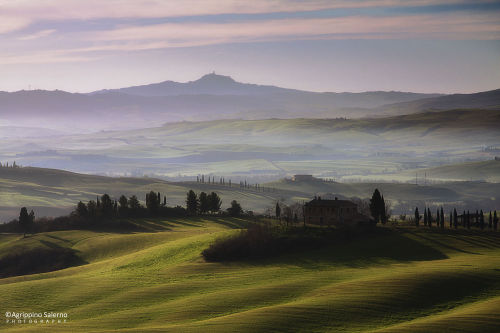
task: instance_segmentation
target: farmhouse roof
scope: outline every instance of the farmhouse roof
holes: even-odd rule
[[[331,200],[324,200],[320,198],[316,198],[305,204],[311,206],[320,206],[339,207],[352,206],[356,206],[356,204],[351,201],[347,200],[337,200],[339,199]]]

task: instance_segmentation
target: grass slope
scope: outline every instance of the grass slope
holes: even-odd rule
[[[69,213],[81,199],[85,202],[105,193],[111,194],[112,198],[118,199],[121,194],[128,196],[137,195],[142,202],[149,191],[158,191],[167,196],[168,206],[185,205],[186,193],[192,188],[198,193],[202,191],[208,192],[213,191],[217,192],[223,201],[222,208],[224,209],[230,206],[230,202],[235,199],[243,203],[243,208],[262,210],[266,207],[272,205],[273,201],[281,197],[290,198],[292,194],[284,190],[275,193],[258,191],[253,189],[241,190],[238,184],[231,187],[217,184],[202,184],[195,182],[169,182],[152,178],[141,178],[125,177],[117,178],[80,174],[54,169],[24,167],[26,168],[0,168],[0,221],[18,217],[20,207],[25,206],[35,210],[37,216],[57,216]]]
[[[317,250],[291,254],[259,262],[205,263],[199,253],[216,238],[234,232],[244,221],[233,219],[181,219],[177,220],[145,220],[140,223],[156,232],[134,233],[119,233],[80,231],[62,231],[35,235],[26,239],[16,235],[0,235],[0,255],[20,246],[30,247],[43,241],[73,248],[87,264],[53,272],[0,279],[1,311],[45,311],[68,312],[70,321],[65,324],[0,324],[0,329],[5,332],[193,332],[206,331],[223,332],[292,331],[315,332],[497,332],[500,325],[500,238],[498,233],[403,229],[384,232]]]
[[[276,189],[271,192],[258,191],[253,188],[244,190],[237,184],[230,187],[217,184],[203,184],[195,182],[169,182],[152,178],[143,178],[123,177],[117,178],[79,174],[55,169],[35,168],[28,167],[24,168],[0,168],[0,222],[17,217],[22,206],[34,209],[37,216],[57,216],[69,213],[76,205],[79,200],[87,201],[106,192],[116,199],[122,194],[129,196],[136,194],[140,200],[144,200],[145,196],[150,190],[159,191],[167,196],[168,205],[185,205],[186,192],[191,189],[197,192],[217,192],[223,201],[222,208],[227,208],[233,199],[241,203],[244,209],[262,212],[267,208],[274,207],[274,202],[278,200],[288,203],[310,200],[314,195],[335,194],[340,196],[368,198],[375,188],[379,188],[392,203],[397,212],[406,210],[424,203],[446,203],[459,208],[461,202],[482,202],[484,206],[468,203],[467,208],[477,208],[487,210],[494,208],[494,200],[498,199],[499,183],[467,182],[453,182],[424,186],[417,186],[406,183],[385,183],[377,182],[355,183],[297,182],[282,180],[263,184],[263,186]],[[466,169],[488,170],[494,174],[499,161],[481,162],[489,166],[483,169],[473,165]]]
[[[428,179],[449,180],[479,180],[491,182],[500,182],[500,161],[496,160],[489,160],[491,161],[474,162],[446,165],[417,171],[421,174],[426,171]]]

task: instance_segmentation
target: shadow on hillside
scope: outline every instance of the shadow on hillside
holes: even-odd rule
[[[47,272],[54,271],[74,266],[86,264],[88,263],[78,256],[78,251],[70,248],[60,246],[54,243],[44,240],[39,240],[43,246],[36,247],[28,249],[21,248],[0,258],[0,278]]]
[[[469,254],[479,254],[474,252],[473,252],[456,247],[446,243],[441,240],[438,240],[434,237],[426,235],[420,232],[408,231],[407,232],[425,241],[436,245],[440,247],[459,252]],[[459,237],[460,241],[465,241],[463,237]]]
[[[252,225],[252,221],[251,221],[244,219],[233,218],[229,220],[226,218],[213,218],[213,222],[223,225],[232,229],[236,229],[247,228],[251,223]]]
[[[133,231],[138,232],[152,232],[171,231],[177,227],[181,226],[195,228],[201,228],[205,226],[207,221],[219,224],[232,229],[238,229],[245,228],[251,223],[248,219],[233,218],[213,216],[198,216],[196,217],[190,217],[189,219],[183,218],[155,218],[141,219],[140,222],[135,222],[136,227]]]
[[[349,267],[358,268],[395,262],[427,261],[447,259],[448,256],[436,248],[410,238],[401,233],[392,231],[385,234],[364,235],[367,237],[356,238],[335,244],[330,244],[324,248],[313,251],[303,256],[299,256],[299,266],[312,268],[320,266],[323,264],[335,264]]]

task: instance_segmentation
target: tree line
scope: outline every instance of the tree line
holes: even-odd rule
[[[226,180],[226,177],[219,177],[217,180],[216,177],[212,175],[198,175],[196,182],[202,184],[206,184],[226,186],[230,187],[239,186],[239,188],[248,189],[253,189],[257,191],[266,192],[276,192],[276,189],[271,187],[262,186],[258,183],[252,184],[246,180],[239,181],[239,184],[237,185],[234,184],[231,179]]]
[[[217,193],[213,192],[209,194],[202,192],[198,195],[191,189],[187,194],[186,205],[186,209],[189,215],[201,215],[209,213],[213,214],[221,212],[221,206],[222,202],[220,198]],[[230,207],[225,211],[231,216],[239,216],[243,214],[243,210],[240,204],[235,200],[233,200]]]
[[[20,168],[21,166],[15,163],[17,162],[13,161],[9,166],[9,162],[4,162],[3,165],[0,161],[0,168]]]
[[[473,227],[483,230],[487,227],[490,230],[497,230],[499,219],[496,211],[490,211],[487,223],[486,223],[484,211],[482,210],[472,213],[468,210],[459,215],[454,207],[453,211],[449,211],[448,218],[449,228],[453,228],[457,229],[459,226],[465,228],[470,229]],[[414,218],[415,226],[419,227],[422,218],[424,226],[432,227],[434,222],[438,228],[445,228],[445,222],[446,216],[442,207],[438,208],[435,215],[432,214],[430,208],[424,208],[424,213],[422,217],[417,206],[414,212]]]
[[[43,231],[63,229],[74,227],[83,227],[97,224],[102,225],[111,224],[113,220],[129,218],[152,217],[176,217],[223,214],[233,216],[241,216],[244,212],[240,204],[236,200],[232,201],[230,207],[225,211],[221,211],[222,200],[216,192],[207,193],[203,192],[196,194],[192,189],[186,193],[186,208],[178,205],[173,207],[167,205],[167,198],[159,192],[150,191],[145,197],[144,206],[135,194],[129,197],[121,195],[118,200],[112,199],[110,195],[105,193],[101,196],[97,196],[95,200],[90,200],[86,203],[79,201],[74,210],[68,215],[51,219],[45,218],[35,220],[35,214],[33,210],[29,213],[26,207],[21,207],[19,218],[1,226],[0,230],[10,232],[23,232],[24,234],[36,231]]]

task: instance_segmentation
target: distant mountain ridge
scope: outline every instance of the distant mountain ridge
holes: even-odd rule
[[[424,98],[440,96],[443,94],[426,94],[407,92],[391,91],[387,92],[383,91],[373,91],[357,93],[345,92],[340,93],[328,92],[313,92],[267,85],[262,85],[237,82],[232,77],[212,73],[202,76],[200,79],[183,83],[172,81],[165,81],[151,84],[114,89],[100,90],[89,94],[113,93],[111,92],[148,97],[172,96],[185,95],[256,95],[289,94],[320,95],[334,95],[346,99],[350,97],[364,96],[368,98],[377,99],[376,104],[386,104],[396,100],[401,102]],[[344,106],[349,107],[369,107],[370,105],[362,105],[363,103],[352,101],[350,103],[346,102]]]
[[[405,92],[386,92],[380,91],[356,93],[311,92],[256,84],[240,83],[230,77],[212,73],[204,76],[197,80],[184,83],[168,81],[148,85],[96,91],[88,94],[40,90],[11,92],[0,92],[0,123],[14,124],[21,127],[36,127],[84,132],[100,130],[141,128],[158,126],[165,122],[190,121],[200,121],[220,119],[315,118],[354,118],[406,114],[429,109],[436,103],[444,109],[449,105],[453,108],[473,107],[478,108],[500,105],[500,90],[470,95],[454,95],[424,94]]]
[[[483,109],[500,108],[500,89],[469,94],[454,94],[430,98],[426,98],[412,101],[383,106],[387,114],[402,114],[403,111],[407,114],[415,112],[435,110],[439,111],[452,109],[463,108],[472,109],[479,108]]]
[[[302,92],[299,90],[289,89],[266,85],[262,85],[243,83],[238,82],[229,76],[220,75],[213,73],[203,75],[200,79],[183,83],[172,81],[165,81],[158,83],[114,89],[108,89],[93,92],[90,94],[115,92],[133,95],[149,97],[187,95],[263,95],[273,93],[283,93]]]

